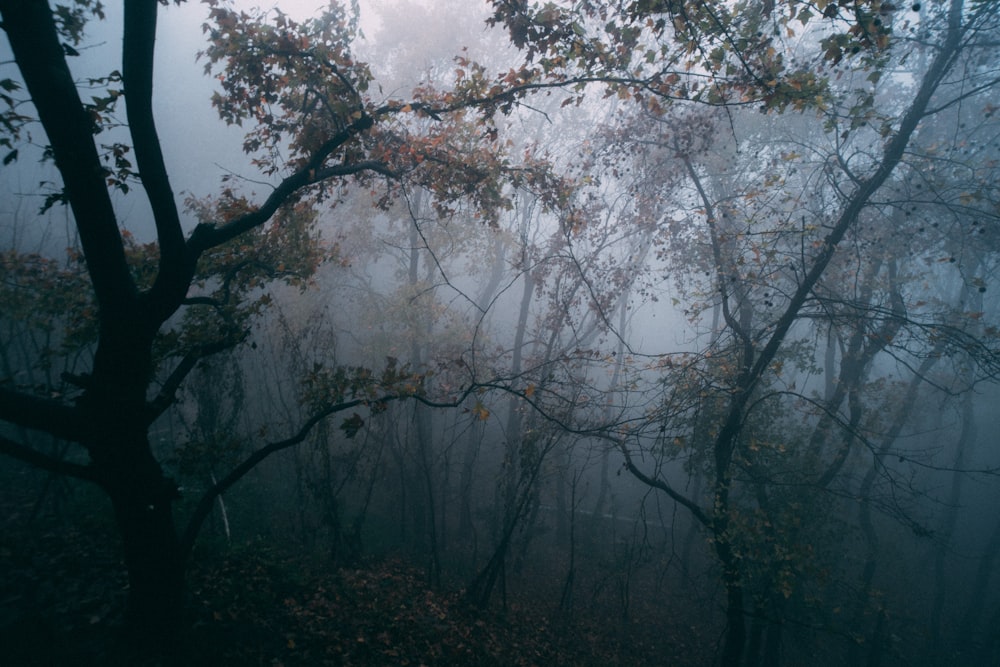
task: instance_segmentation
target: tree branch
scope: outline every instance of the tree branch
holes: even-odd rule
[[[296,432],[287,438],[267,444],[252,453],[202,495],[189,519],[181,539],[181,547],[185,557],[189,555],[203,523],[211,511],[217,497],[228,490],[264,460],[274,454],[302,443],[308,436],[314,427],[331,415],[356,407],[387,403],[392,401],[413,400],[433,408],[452,408],[460,406],[468,397],[487,385],[472,384],[450,401],[433,401],[417,394],[390,394],[376,398],[364,397],[341,402],[324,407],[308,418]]]
[[[712,521],[706,512],[696,503],[674,489],[670,484],[658,477],[649,477],[635,465],[624,441],[620,439],[617,443],[625,458],[626,469],[640,481],[648,486],[662,491],[677,503],[688,509],[699,523],[705,526],[710,526]]]
[[[68,67],[50,6],[43,0],[0,0],[0,16],[16,62],[50,143],[57,167],[61,175],[86,259],[87,268],[103,316],[129,308],[134,302],[136,291],[127,263],[112,204],[104,181],[105,173],[94,142],[93,123],[79,96],[75,81]]]
[[[235,343],[227,340],[199,346],[192,350],[188,351],[168,377],[155,398],[149,402],[147,420],[150,424],[167,410],[175,401],[176,393],[185,379],[196,366],[200,360],[233,347]]]
[[[76,441],[82,439],[87,424],[80,422],[80,416],[76,409],[59,401],[0,387],[0,419],[22,427],[47,433],[59,438]]]
[[[344,164],[334,165],[322,169],[315,172],[313,182],[317,183],[332,177],[354,175],[365,171],[369,171],[380,174],[389,178],[399,178],[400,174],[390,169],[383,163],[370,160],[351,164]]]
[[[822,276],[833,257],[839,243],[854,224],[874,193],[884,184],[899,163],[911,138],[930,103],[940,83],[951,69],[961,49],[961,0],[953,0],[950,11],[948,32],[944,43],[922,80],[916,96],[900,122],[899,129],[886,144],[882,157],[875,172],[860,182],[823,244],[821,250],[790,300],[785,311],[778,320],[773,333],[758,357],[749,377],[749,385],[743,388],[747,394],[763,375],[764,370],[770,365],[807,298]]]
[[[204,493],[199,500],[188,522],[181,539],[181,550],[185,557],[189,555],[201,526],[211,511],[217,497],[224,493],[269,456],[275,453],[302,443],[315,426],[332,414],[372,402],[367,399],[355,399],[326,407],[312,416],[300,427],[298,431],[288,438],[270,443],[256,450]]]
[[[280,182],[259,208],[220,226],[205,223],[198,226],[188,240],[187,246],[192,255],[196,257],[206,250],[217,246],[267,222],[281,206],[302,188],[318,182],[317,175],[326,172],[331,176],[357,173],[369,168],[374,169],[375,163],[366,162],[351,172],[348,164],[323,169],[323,164],[330,155],[350,140],[373,126],[374,122],[371,116],[363,115],[361,117],[323,143],[303,166]]]
[[[158,0],[135,0],[125,3],[123,38],[123,79],[126,101],[127,118],[140,177],[150,203],[159,242],[160,256],[159,271],[149,295],[154,311],[151,315],[161,321],[169,317],[185,294],[195,267],[194,258],[187,253],[177,207],[171,187],[155,125],[152,102],[154,51]]]
[[[0,453],[28,464],[36,468],[62,475],[92,482],[99,485],[103,485],[103,480],[96,470],[88,465],[83,465],[55,458],[0,435]]]

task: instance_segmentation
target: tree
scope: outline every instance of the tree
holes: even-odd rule
[[[106,93],[85,103],[68,63],[83,41],[86,23],[103,17],[102,4],[85,0],[54,8],[42,0],[0,2],[3,25],[21,78],[3,80],[5,163],[16,160],[32,118],[22,113],[29,101],[48,140],[44,155],[53,161],[63,185],[47,197],[44,208],[66,203],[79,237],[82,263],[93,292],[93,355],[90,370],[63,376],[73,389],[58,396],[9,383],[0,386],[0,417],[6,423],[78,444],[89,459],[52,456],[4,434],[0,439],[2,453],[42,468],[97,484],[110,499],[122,539],[129,578],[127,620],[134,638],[167,647],[180,626],[185,562],[201,524],[217,497],[269,454],[301,442],[314,424],[332,413],[417,391],[412,376],[392,368],[381,376],[359,369],[323,374],[325,397],[297,434],[258,448],[204,494],[183,532],[176,530],[173,511],[179,488],[164,472],[148,436],[151,425],[175,402],[179,388],[201,359],[241,343],[248,320],[268,304],[259,287],[272,280],[303,281],[320,260],[312,234],[318,204],[330,202],[330,183],[369,182],[373,173],[388,178],[410,178],[433,189],[438,207],[468,197],[486,211],[502,204],[501,188],[486,181],[503,178],[504,158],[487,143],[475,157],[461,154],[447,143],[448,132],[468,108],[495,108],[500,99],[509,110],[519,94],[517,85],[490,92],[477,87],[443,96],[426,89],[415,102],[377,102],[366,95],[371,78],[366,64],[354,60],[349,46],[357,25],[350,12],[334,2],[320,18],[298,24],[279,12],[269,14],[239,12],[220,2],[211,2],[206,70],[218,69],[219,91],[212,102],[225,123],[250,126],[243,146],[273,186],[259,203],[236,185],[226,187],[217,199],[192,205],[202,221],[187,231],[172,189],[154,119],[153,59],[159,1],[124,2],[121,67],[96,82]],[[151,211],[156,242],[135,245],[120,227],[110,188],[124,193],[141,183]],[[123,98],[126,103],[126,140],[104,145],[97,138],[114,127],[114,109]],[[444,129],[427,133],[407,127],[440,120]],[[531,168],[519,171],[518,178],[532,178]],[[436,169],[420,168],[432,159]]]
[[[725,333],[698,358],[679,355],[664,361],[666,384],[672,387],[648,434],[624,431],[619,435],[627,467],[637,477],[689,509],[706,530],[720,566],[726,591],[727,631],[721,663],[738,666],[743,660],[747,637],[749,571],[740,532],[744,481],[754,476],[755,445],[749,434],[758,415],[796,392],[778,377],[808,322],[829,317],[844,333],[840,382],[823,408],[846,432],[840,444],[828,440],[822,416],[814,436],[801,443],[803,457],[819,455],[816,483],[823,489],[835,479],[859,439],[862,393],[874,359],[899,335],[909,346],[889,348],[896,358],[933,353],[932,340],[944,336],[981,350],[978,378],[995,377],[995,349],[986,350],[968,329],[958,330],[932,314],[906,316],[895,260],[865,230],[882,211],[893,210],[894,175],[911,167],[908,155],[929,123],[943,111],[974,98],[981,112],[990,113],[989,92],[995,90],[996,78],[978,65],[997,27],[987,3],[954,2],[932,8],[912,20],[892,6],[877,2],[846,9],[833,3],[736,6],[713,2],[588,4],[583,17],[552,3],[528,10],[523,3],[495,2],[495,20],[504,23],[527,56],[526,71],[544,80],[554,67],[576,81],[606,83],[610,94],[642,102],[648,115],[661,116],[667,103],[679,99],[720,106],[754,105],[763,110],[808,110],[822,117],[833,149],[818,157],[816,174],[826,173],[831,195],[807,202],[790,195],[779,206],[743,207],[733,192],[714,197],[704,185],[705,176],[689,158],[686,164],[706,227],[695,253],[678,258],[682,264],[709,267],[705,302],[720,309]],[[676,429],[688,436],[698,392],[715,396],[703,445],[712,489],[706,501],[685,496],[660,464],[651,470],[639,466],[639,455],[659,461],[664,439],[650,434]],[[896,85],[888,68],[916,57],[926,36],[932,37],[925,68],[918,70],[906,105],[881,104],[883,91]],[[852,274],[842,246],[864,256],[854,268],[862,283],[856,295],[841,301],[837,277]],[[738,193],[750,202],[781,189],[781,175],[754,192]],[[678,138],[670,148],[683,160],[686,128],[671,119]],[[815,9],[833,21],[810,35]],[[795,48],[783,39],[803,35],[810,48]],[[881,224],[902,224],[902,209]],[[795,162],[797,151],[785,149],[779,159]],[[690,249],[683,232],[672,241]],[[727,119],[732,128],[740,116],[731,110]],[[764,509],[770,503],[765,493],[757,501]],[[802,223],[789,215],[790,209],[803,216]]]
[[[20,78],[0,80],[3,161],[11,164],[29,154],[35,114],[48,140],[41,157],[53,161],[62,186],[44,191],[44,209],[67,204],[80,240],[79,261],[64,268],[25,254],[4,255],[5,282],[62,293],[69,313],[30,321],[39,330],[55,327],[81,361],[43,383],[20,384],[16,360],[0,385],[1,452],[37,467],[97,484],[109,496],[122,537],[129,580],[128,621],[135,638],[165,646],[180,628],[184,568],[201,525],[222,495],[269,455],[303,443],[324,419],[347,410],[342,432],[350,438],[392,401],[409,398],[423,406],[456,406],[473,397],[472,418],[490,417],[482,391],[497,389],[518,400],[504,404],[511,464],[497,549],[473,589],[484,603],[503,570],[515,528],[538,504],[538,480],[562,430],[601,441],[605,464],[619,454],[634,477],[687,509],[708,536],[726,593],[724,665],[775,653],[762,645],[763,622],[747,630],[748,613],[767,614],[776,647],[784,602],[758,593],[793,582],[788,559],[748,566],[745,553],[774,554],[807,532],[787,528],[805,512],[776,488],[780,464],[817,499],[827,492],[862,497],[858,521],[867,536],[880,478],[897,480],[884,461],[894,451],[896,421],[879,424],[861,403],[875,391],[874,360],[890,356],[922,377],[924,360],[947,350],[980,365],[966,386],[997,374],[983,313],[924,310],[900,275],[913,266],[867,233],[878,223],[910,231],[905,205],[990,216],[995,196],[990,186],[955,189],[991,173],[987,159],[969,162],[977,178],[943,178],[933,146],[920,143],[932,121],[959,106],[989,116],[996,78],[989,66],[997,25],[987,1],[898,9],[885,2],[735,3],[721,1],[534,3],[494,0],[492,23],[505,27],[524,62],[495,75],[465,55],[428,76],[407,100],[381,97],[368,65],[351,55],[357,17],[336,2],[318,19],[300,23],[279,12],[237,11],[221,1],[210,2],[203,60],[220,87],[212,102],[222,121],[245,128],[244,148],[266,185],[229,176],[217,196],[187,203],[198,224],[189,227],[173,194],[154,121],[152,60],[158,1],[125,2],[121,68],[86,83],[101,92],[85,103],[68,64],[84,41],[83,27],[103,11],[94,0],[53,7],[40,0],[0,0],[0,11]],[[493,305],[503,263],[515,262],[506,290],[521,293],[513,345],[498,352],[430,360],[434,329],[420,311],[409,328],[411,365],[390,359],[382,370],[326,358],[304,365],[291,434],[247,449],[227,474],[200,467],[217,481],[199,497],[182,531],[173,522],[177,490],[148,434],[206,358],[246,343],[250,326],[284,290],[307,288],[320,265],[340,252],[319,239],[320,220],[335,222],[352,187],[369,195],[382,213],[419,195],[422,210],[499,227],[511,211],[538,207],[541,243],[504,250],[483,293]],[[622,153],[546,159],[528,143],[506,138],[505,120],[530,93],[551,94],[556,105],[586,108],[595,91],[610,109],[606,153],[623,148],[649,163],[645,181],[632,183],[617,169]],[[633,302],[655,299],[662,272],[682,275],[690,320],[714,313],[705,348],[678,354],[633,355],[627,330]],[[753,186],[717,180],[697,143],[712,147],[739,127],[758,151],[738,157]],[[840,376],[819,399],[796,389],[781,368],[811,365],[819,356],[817,331],[828,344],[827,367]],[[423,283],[437,269],[418,248],[417,227],[408,227],[408,302],[416,311],[437,306]],[[767,142],[743,108],[783,114],[783,126],[819,119],[823,138]],[[416,441],[430,519],[440,501],[434,474],[433,423],[418,411]],[[122,229],[114,207],[118,197],[135,197],[144,189],[155,241],[138,240]],[[44,433],[79,446],[68,453],[34,446],[17,431]],[[687,494],[675,481],[679,459],[709,490]],[[929,258],[948,244],[914,237],[911,255]],[[989,261],[975,261],[975,276],[961,276],[969,289],[984,287]],[[935,187],[932,196],[912,192],[907,169]],[[428,378],[435,361],[466,382]],[[896,75],[918,53],[926,53],[926,67]],[[790,183],[822,191],[810,200],[795,196]],[[127,124],[118,128],[114,113],[124,100]],[[11,298],[25,311],[29,300],[15,287]],[[837,286],[849,277],[858,281],[849,294]],[[885,438],[861,437],[877,426]],[[948,155],[949,171],[965,168]],[[779,432],[795,447],[779,448]]]

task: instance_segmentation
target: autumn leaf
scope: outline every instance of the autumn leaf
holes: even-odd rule
[[[351,417],[344,419],[339,428],[344,431],[345,437],[349,438],[353,438],[364,425],[364,421],[357,413],[353,413]]]

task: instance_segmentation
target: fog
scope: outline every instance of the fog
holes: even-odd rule
[[[0,632],[11,664],[149,659],[201,664],[455,664],[900,665],[994,664],[998,659],[1000,504],[998,286],[1000,227],[997,18],[981,3],[892,8],[876,1],[829,22],[792,4],[730,16],[729,32],[695,20],[710,2],[677,14],[651,3],[520,4],[387,0],[334,3],[244,1],[159,7],[151,107],[174,206],[154,205],[155,162],[137,167],[143,140],[128,127],[121,75],[123,10],[111,3],[66,60],[90,114],[130,299],[102,289],[102,268],[119,255],[97,253],[64,157],[41,105],[33,107],[14,40],[0,44],[0,83],[6,92],[0,182],[0,494],[7,516],[0,548]],[[167,610],[143,617],[142,595],[158,591],[141,565],[164,551],[181,618],[163,650],[160,628],[175,623]],[[175,265],[191,266],[170,308],[158,306]],[[411,586],[423,592],[386,612],[376,606]],[[113,629],[140,636],[119,654]],[[6,27],[21,20],[0,1]]]

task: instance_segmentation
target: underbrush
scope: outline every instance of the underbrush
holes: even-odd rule
[[[337,568],[317,556],[292,549],[276,549],[261,539],[233,548],[210,545],[200,547],[188,574],[188,629],[170,656],[140,662],[120,642],[126,581],[114,528],[97,513],[59,520],[31,516],[29,504],[20,505],[8,496],[4,501],[5,519],[0,543],[0,665],[130,665],[271,665],[496,665],[703,665],[690,632],[668,633],[652,617],[614,620],[596,609],[569,616],[558,612],[556,602],[540,590],[509,594],[505,604],[485,611],[466,606],[457,587],[430,588],[422,571],[397,558],[369,559],[352,568]]]

